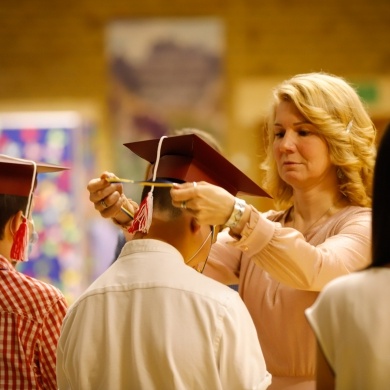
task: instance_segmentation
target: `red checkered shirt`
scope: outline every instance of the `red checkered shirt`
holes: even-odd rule
[[[63,294],[55,287],[43,282],[27,276],[17,271],[13,267],[5,258],[0,255],[0,389],[18,390],[31,389],[57,389],[56,380],[56,349],[62,322],[66,312],[67,304]]]

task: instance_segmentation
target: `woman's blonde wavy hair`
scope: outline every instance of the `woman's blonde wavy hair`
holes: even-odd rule
[[[274,89],[274,99],[269,113],[265,122],[265,129],[267,156],[261,166],[265,171],[265,180],[263,185],[274,198],[276,207],[283,208],[292,205],[293,188],[282,180],[278,173],[276,162],[273,155],[274,125],[276,108],[280,102],[287,101],[292,102],[304,117],[317,128],[319,133],[327,143],[332,163],[337,167],[339,186],[340,193],[347,197],[352,205],[371,207],[372,183],[376,152],[375,140],[376,134],[376,129],[355,89],[342,78],[329,74],[320,72],[297,75],[283,82]]]

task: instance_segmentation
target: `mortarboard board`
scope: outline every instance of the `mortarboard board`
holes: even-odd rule
[[[24,196],[28,197],[32,193],[36,173],[40,173],[55,172],[65,170],[69,168],[47,163],[38,163],[28,160],[11,157],[6,155],[0,154],[0,194]]]
[[[268,197],[271,196],[205,141],[195,134],[182,135],[166,137],[161,144],[160,155],[156,174],[156,178],[161,178],[188,182],[201,181],[206,181],[212,184],[217,185],[225,189],[234,196],[238,193],[255,196]],[[149,140],[127,143],[123,144],[136,154],[153,165],[157,161],[158,150],[160,139],[151,139]]]
[[[11,258],[15,261],[27,261],[27,256],[26,250],[27,248],[28,234],[27,218],[29,214],[31,206],[31,201],[37,173],[55,172],[68,169],[68,168],[56,165],[45,163],[38,163],[33,161],[11,157],[6,155],[0,154],[0,194],[5,195],[26,196],[28,200],[23,220],[14,236],[13,244],[11,250]]]

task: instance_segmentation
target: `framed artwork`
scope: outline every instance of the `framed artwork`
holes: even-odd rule
[[[219,18],[155,18],[151,19],[132,19],[115,21],[108,25],[106,33],[106,47],[109,75],[109,109],[112,122],[117,172],[124,177],[139,179],[144,177],[145,165],[121,144],[128,142],[160,137],[180,128],[197,128],[210,133],[222,144],[225,128],[224,91],[224,24]]]

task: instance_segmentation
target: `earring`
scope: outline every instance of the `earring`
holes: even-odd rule
[[[337,173],[336,171],[337,176],[339,179],[343,179],[344,178],[344,174],[341,168],[337,168]]]

